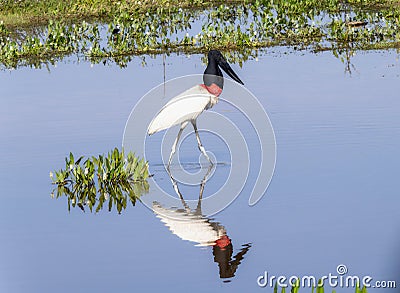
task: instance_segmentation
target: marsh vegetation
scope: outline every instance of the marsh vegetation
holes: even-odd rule
[[[86,159],[82,156],[76,159],[72,153],[65,160],[65,168],[54,172],[50,172],[50,177],[53,183],[56,187],[51,194],[52,197],[60,198],[66,196],[68,200],[68,210],[72,207],[78,207],[85,212],[85,205],[92,211],[99,212],[107,202],[109,212],[114,205],[119,213],[127,207],[129,201],[134,206],[141,195],[148,192],[149,186],[146,180],[149,175],[148,170],[148,164],[144,159],[140,159],[132,153],[128,153],[125,157],[124,150],[120,151],[116,148],[106,155],[93,156]]]
[[[400,9],[396,2],[364,1],[357,0],[345,1],[340,0],[274,1],[230,1],[226,2],[196,1],[116,1],[105,0],[91,1],[87,0],[75,1],[2,1],[2,9],[0,13],[0,61],[2,68],[15,68],[19,66],[40,67],[53,64],[64,57],[73,55],[79,60],[108,64],[114,62],[123,67],[135,56],[176,53],[203,53],[212,48],[227,51],[229,61],[243,62],[249,58],[254,58],[265,48],[276,46],[288,46],[293,50],[330,51],[343,62],[348,62],[356,50],[399,48],[400,42]]]

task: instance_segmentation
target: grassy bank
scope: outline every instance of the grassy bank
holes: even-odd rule
[[[243,4],[268,2],[272,1],[232,0],[223,1],[195,0],[93,0],[0,0],[0,20],[2,20],[6,27],[11,28],[45,25],[51,20],[56,20],[73,22],[84,20],[88,21],[93,20],[101,20],[110,19],[121,13],[154,12],[160,9],[167,10],[173,8],[192,9],[196,9],[216,7],[222,4]],[[375,10],[398,8],[400,5],[400,0],[353,0],[343,1],[327,0],[319,1],[308,0],[304,1],[286,1],[296,5],[309,7],[311,4],[319,7],[324,6],[336,11],[338,3],[346,3],[352,5],[356,5],[364,9]]]
[[[259,49],[274,46],[289,46],[294,49],[317,51],[331,50],[335,56],[345,61],[357,50],[400,48],[400,8],[398,0],[377,1],[353,0],[348,1],[336,0],[290,0],[226,1],[222,4],[214,1],[175,1],[140,1],[84,0],[72,1],[68,0],[34,1],[30,0],[12,1],[2,1],[0,16],[0,63],[7,69],[25,65],[39,67],[46,63],[53,63],[62,58],[74,54],[79,58],[95,63],[112,61],[124,66],[136,55],[178,52],[191,53],[205,52],[211,48],[235,51],[235,59],[244,60],[250,56],[255,56]],[[116,34],[112,33],[117,27],[121,28]]]
[[[232,3],[245,2],[232,0],[226,1],[181,0],[122,0],[118,1],[114,0],[51,0],[47,1],[41,0],[36,1],[32,0],[21,0],[17,1],[13,0],[0,0],[0,18],[4,23],[6,27],[10,29],[19,27],[26,28],[32,26],[43,25],[47,25],[50,20],[56,20],[69,22],[73,22],[85,20],[88,21],[99,20],[104,21],[110,19],[119,14],[124,13],[129,13],[134,14],[139,13],[153,12],[160,8],[168,10],[169,8],[196,9],[203,7],[209,7],[225,3]]]

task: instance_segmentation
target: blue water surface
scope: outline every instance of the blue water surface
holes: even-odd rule
[[[232,242],[234,256],[246,243],[252,243],[229,283],[223,282],[211,247],[195,247],[193,242],[183,241],[169,230],[152,211],[139,203],[136,207],[129,207],[122,213],[102,211],[96,215],[76,209],[68,212],[66,198],[52,199],[49,172],[63,167],[64,157],[71,152],[77,155],[97,155],[121,146],[125,124],[134,105],[146,92],[163,81],[162,56],[147,60],[147,66],[142,67],[138,58],[125,69],[113,66],[67,63],[60,63],[49,70],[22,69],[0,72],[0,197],[0,292],[216,292],[273,292],[271,287],[260,288],[256,281],[261,274],[292,276],[337,274],[336,269],[339,264],[347,265],[348,275],[371,276],[375,280],[396,280],[399,287],[400,205],[398,180],[400,161],[400,65],[395,51],[360,53],[351,59],[356,69],[350,74],[344,71],[345,65],[328,53],[287,53],[286,48],[274,48],[242,66],[232,65],[249,90],[257,97],[268,113],[276,135],[277,153],[275,174],[265,195],[257,205],[249,207],[247,203],[252,186],[246,186],[235,202],[214,217],[226,230]],[[200,54],[189,57],[172,55],[167,58],[166,79],[203,72]],[[195,163],[199,154],[192,136],[183,145],[183,158]],[[150,159],[150,168],[155,171],[155,179],[170,185],[167,175],[157,160],[153,165]],[[209,186],[218,186],[227,175],[223,170],[222,165]],[[205,136],[202,143],[211,151],[218,140]],[[395,292],[399,289],[371,289],[367,292]],[[336,288],[336,292],[355,292],[348,288]],[[216,105],[215,110],[223,112],[223,105]],[[250,182],[257,173],[251,172]],[[310,288],[299,292],[311,292]]]

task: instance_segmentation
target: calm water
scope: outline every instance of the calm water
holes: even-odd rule
[[[338,264],[345,264],[350,275],[371,276],[376,280],[399,280],[400,258],[398,252],[400,245],[400,225],[398,179],[400,160],[400,81],[400,64],[396,52],[377,52],[361,53],[352,59],[356,69],[351,76],[344,73],[344,65],[328,53],[315,55],[283,54],[284,49],[264,54],[258,61],[247,61],[242,68],[234,66],[236,72],[266,109],[274,127],[277,145],[277,157],[275,174],[264,198],[254,208],[246,205],[252,186],[247,185],[236,201],[209,221],[224,228],[232,243],[232,251],[221,253],[232,260],[228,265],[235,275],[227,284],[220,278],[219,255],[212,247],[200,247],[173,234],[153,212],[140,204],[129,208],[121,215],[104,211],[96,215],[75,210],[68,213],[66,199],[52,200],[49,171],[61,168],[65,157],[70,151],[78,155],[96,155],[121,145],[125,124],[134,105],[147,91],[163,81],[162,58],[149,59],[145,68],[137,60],[126,69],[86,64],[60,64],[50,71],[25,69],[0,73],[0,152],[0,178],[1,194],[0,217],[0,292],[106,292],[163,291],[168,292],[257,291],[272,292],[271,288],[259,288],[255,279],[266,271],[271,275],[314,275],[318,277],[336,272]],[[167,79],[183,75],[204,72],[199,56],[168,56],[166,71]],[[158,161],[150,164],[157,180],[172,189],[170,181]],[[205,193],[225,178],[229,163],[218,166],[210,186],[205,186]],[[198,154],[194,141],[188,138],[183,152],[187,161],[196,161]],[[203,142],[209,150],[214,148],[213,139],[205,137]],[[370,289],[369,292],[397,292],[396,289]],[[336,292],[351,292],[355,290],[338,288]],[[300,292],[312,292],[305,288]]]

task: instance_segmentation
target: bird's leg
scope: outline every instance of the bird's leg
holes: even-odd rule
[[[200,139],[196,123],[196,120],[193,120],[191,121],[195,131],[196,137],[198,143],[198,147],[199,149],[203,154],[207,158],[211,165],[213,165],[213,163],[207,154],[204,147],[203,146]]]
[[[180,129],[172,147],[171,150],[167,167],[167,168],[169,172],[169,168],[172,161],[173,155],[175,154],[177,145],[179,141],[181,135],[185,127],[187,126],[187,122],[183,122],[185,123],[182,123]]]

